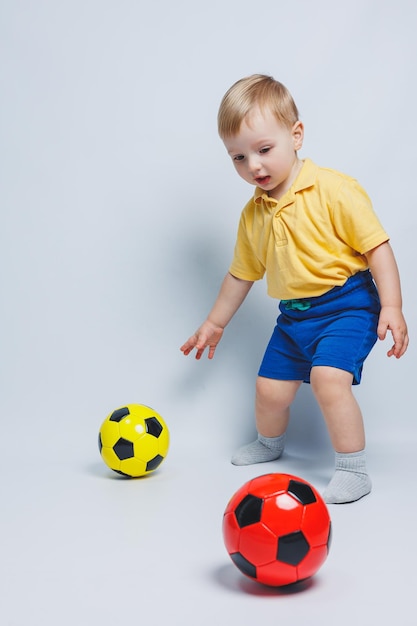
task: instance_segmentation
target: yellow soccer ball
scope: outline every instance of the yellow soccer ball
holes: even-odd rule
[[[131,478],[147,475],[157,469],[166,457],[169,446],[169,431],[166,424],[161,416],[151,408],[144,405],[130,404],[115,410],[106,417],[99,431],[99,449],[102,457],[107,466],[118,473]]]

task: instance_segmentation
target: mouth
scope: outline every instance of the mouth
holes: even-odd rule
[[[255,180],[256,184],[260,186],[262,186],[266,185],[270,182],[271,178],[270,176],[265,176],[261,177],[256,177]]]

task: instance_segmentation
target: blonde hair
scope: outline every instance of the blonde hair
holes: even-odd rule
[[[221,138],[232,137],[238,133],[244,119],[248,117],[253,109],[257,106],[262,110],[269,109],[280,123],[290,128],[299,120],[299,113],[291,94],[285,86],[270,76],[259,74],[255,74],[239,80],[226,92],[221,102],[218,114],[218,131]]]

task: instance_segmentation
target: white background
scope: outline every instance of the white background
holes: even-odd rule
[[[229,464],[230,453],[254,436],[252,407],[256,372],[275,320],[277,303],[267,297],[264,283],[257,284],[227,330],[213,362],[184,359],[178,348],[207,315],[231,258],[240,211],[253,191],[236,175],[216,131],[216,115],[221,96],[235,80],[255,72],[272,74],[292,91],[307,132],[301,156],[355,176],[367,190],[390,239],[401,271],[405,312],[411,337],[415,336],[416,201],[414,192],[417,94],[415,83],[417,10],[413,0],[292,1],[213,0],[209,2],[109,0],[2,0],[0,7],[0,120],[1,388],[2,542],[0,615],[5,626],[132,623],[156,610],[156,624],[226,624],[233,613],[242,625],[285,615],[297,626],[316,610],[317,623],[361,623],[359,606],[369,607],[376,621],[412,604],[407,588],[413,570],[407,560],[415,546],[408,535],[415,521],[413,452],[416,442],[414,395],[415,347],[400,362],[384,357],[392,339],[377,345],[366,363],[362,385],[356,390],[366,421],[369,463],[375,492],[355,505],[331,508],[336,532],[331,555],[312,586],[298,594],[271,593],[245,582],[228,559],[221,538],[221,516],[229,497],[245,480],[265,471],[290,471],[323,488],[331,475],[333,456],[321,418],[307,385],[295,403],[286,456],[281,464],[236,469]],[[111,410],[130,401],[150,405],[163,415],[171,431],[170,455],[158,472],[144,481],[115,481],[98,456],[96,440],[100,424]],[[414,624],[411,615],[400,623]]]

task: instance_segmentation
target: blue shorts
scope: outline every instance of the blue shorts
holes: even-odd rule
[[[280,380],[299,380],[309,383],[311,368],[315,366],[329,366],[348,371],[353,374],[353,384],[360,384],[363,363],[377,340],[377,328],[380,309],[380,303],[378,293],[369,270],[351,276],[342,287],[335,287],[323,295],[307,299],[279,302],[280,314],[258,372],[259,376]]]

